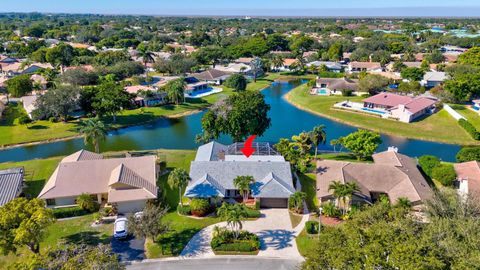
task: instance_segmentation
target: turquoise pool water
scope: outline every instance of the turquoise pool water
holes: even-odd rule
[[[382,115],[386,114],[386,112],[378,110],[367,108],[362,108],[362,110],[368,112]]]
[[[318,89],[317,92],[319,95],[327,95],[328,93],[327,89],[325,89],[321,88],[323,89]]]

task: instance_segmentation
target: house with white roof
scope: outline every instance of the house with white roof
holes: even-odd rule
[[[235,143],[231,145],[224,145],[213,141],[198,148],[195,160],[191,162],[190,171],[190,181],[185,191],[184,196],[188,198],[207,198],[212,202],[218,198],[228,202],[232,202],[239,201],[241,197],[239,191],[232,182],[237,176],[252,176],[255,181],[251,186],[251,197],[263,207],[272,208],[286,208],[288,205],[288,199],[295,191],[290,164],[271,147],[269,143],[253,143],[255,151],[252,156],[248,157],[244,156],[240,149],[244,147],[243,143]]]
[[[422,82],[421,80],[421,85],[426,87],[427,88],[432,88],[443,83],[444,81],[448,79],[447,75],[445,72],[431,71],[430,72],[426,72],[424,76]]]

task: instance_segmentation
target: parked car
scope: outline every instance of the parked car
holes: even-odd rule
[[[117,218],[114,223],[114,238],[119,239],[123,239],[127,238],[128,234],[127,227],[127,218],[123,217],[119,217],[121,218]]]

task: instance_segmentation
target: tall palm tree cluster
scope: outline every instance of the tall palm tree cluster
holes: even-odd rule
[[[344,184],[339,181],[333,181],[329,186],[329,191],[332,191],[334,196],[336,200],[336,206],[342,209],[342,214],[345,215],[346,213],[350,208],[351,203],[352,201],[352,197],[355,192],[359,191],[359,187],[357,183],[355,182],[349,182]],[[341,201],[341,206],[340,204]]]
[[[241,204],[233,204],[223,203],[222,206],[217,209],[217,215],[223,219],[226,220],[227,224],[231,229],[234,233],[236,239],[237,239],[243,227],[243,219],[247,218],[247,210],[245,205]]]
[[[247,201],[250,194],[250,185],[254,183],[255,181],[253,177],[254,176],[237,176],[233,181],[234,185],[239,191],[242,196],[244,204]]]

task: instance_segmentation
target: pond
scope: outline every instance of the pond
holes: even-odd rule
[[[194,149],[199,146],[194,142],[195,135],[201,133],[201,119],[203,112],[174,119],[164,118],[146,125],[131,127],[110,132],[107,140],[101,144],[101,151],[142,150],[146,150],[162,148],[171,149]],[[269,114],[272,120],[272,124],[262,137],[257,138],[257,141],[277,142],[281,138],[288,138],[303,131],[308,131],[317,125],[325,124],[328,137],[328,141],[354,132],[356,128],[321,117],[298,109],[284,100],[283,96],[291,90],[305,81],[293,81],[291,82],[275,82],[269,87],[262,91],[271,107]],[[13,161],[18,161],[57,156],[68,155],[85,147],[82,138],[44,144],[18,147],[0,151],[0,162]],[[379,147],[378,151],[386,150],[390,146],[397,146],[400,152],[413,157],[429,154],[435,155],[446,161],[455,161],[455,154],[462,148],[457,145],[446,144],[408,139],[392,136],[382,135],[383,144]],[[225,143],[231,143],[230,137],[222,136],[218,141]],[[328,144],[321,148],[327,150],[333,150]]]

